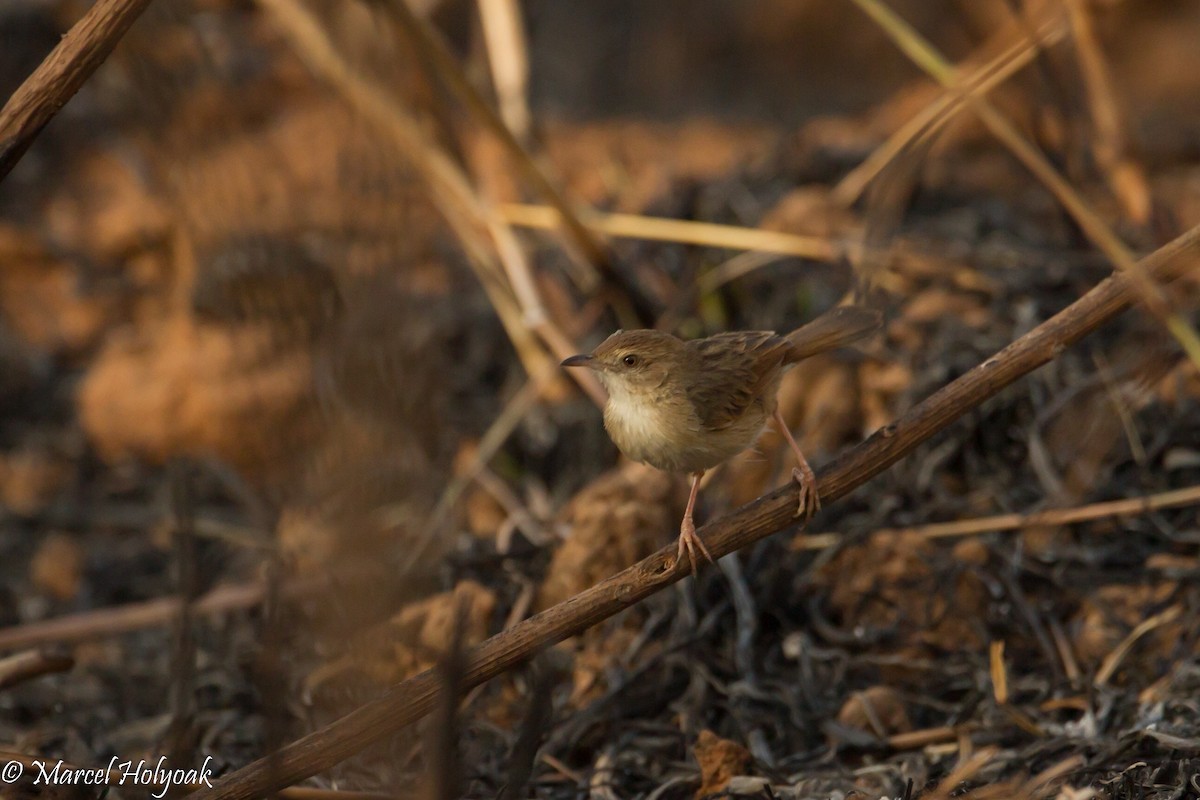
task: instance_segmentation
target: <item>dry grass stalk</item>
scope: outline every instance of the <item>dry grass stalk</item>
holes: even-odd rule
[[[1121,204],[1126,215],[1139,225],[1148,224],[1151,213],[1151,195],[1144,173],[1138,164],[1130,158],[1128,144],[1111,79],[1092,21],[1092,10],[1084,0],[1066,0],[1074,41],[1091,117],[1094,136],[1092,142],[1093,156],[1108,182],[1110,189]]]
[[[917,534],[929,539],[950,538],[1047,526],[1060,526],[1110,517],[1148,513],[1157,510],[1200,503],[1200,486],[1193,486],[1142,497],[1096,503],[1073,508],[1055,509],[1027,514],[1006,514],[896,529],[878,529],[875,534]],[[835,533],[821,533],[803,537],[794,543],[795,549],[812,550],[825,549],[841,541],[842,535]]]
[[[965,106],[969,95],[985,96],[1033,61],[1041,49],[1061,41],[1066,36],[1066,26],[1061,14],[1055,14],[1048,19],[1035,25],[1031,35],[1018,31],[1019,40],[957,82],[898,129],[860,164],[844,176],[832,190],[830,196],[833,201],[845,207],[851,206],[859,199],[869,183],[876,179],[897,157],[910,150],[917,140],[931,137],[953,120]],[[1007,30],[998,34],[993,41],[1007,41],[1015,34]],[[990,43],[980,48],[980,53],[988,52],[993,47]]]
[[[494,86],[499,104],[499,112],[506,126],[518,140],[525,141],[529,138],[532,120],[528,102],[529,60],[527,43],[522,22],[519,0],[476,0]]]
[[[1029,779],[1023,787],[1026,793],[1032,796],[1040,796],[1047,793],[1052,785],[1062,780],[1071,773],[1083,767],[1085,763],[1084,758],[1079,754],[1065,759],[1049,767]]]
[[[459,239],[474,270],[530,376],[543,373],[569,352],[564,352],[557,358],[548,355],[538,341],[536,331],[547,332],[552,324],[546,319],[532,332],[527,322],[530,316],[537,320],[536,308],[525,314],[500,262],[520,247],[506,237],[499,241],[494,233],[504,225],[478,196],[461,170],[425,133],[419,121],[396,104],[385,90],[357,73],[343,59],[314,16],[296,0],[260,0],[271,11],[303,60],[318,74],[335,87],[352,106],[389,136],[425,181],[436,204]],[[509,275],[529,271],[523,260],[507,264]],[[565,351],[574,349],[563,346],[564,336],[552,337],[553,345]],[[591,394],[597,387],[585,387]]]
[[[959,794],[962,783],[972,779],[985,769],[998,753],[998,748],[990,747],[978,751],[965,758],[962,758],[952,771],[931,791],[921,795],[922,800],[946,800]]]
[[[1117,647],[1104,658],[1094,680],[1094,686],[1103,687],[1108,683],[1138,640],[1157,629],[1173,622],[1183,614],[1183,608],[1179,605],[1174,605],[1161,612],[1145,620],[1134,628]]]
[[[848,243],[840,243],[821,238],[721,224],[659,218],[629,214],[589,211],[580,215],[583,223],[593,230],[612,236],[779,254],[821,261],[838,261],[855,249]],[[560,226],[561,218],[556,210],[548,206],[508,203],[499,205],[499,213],[511,224],[531,228],[551,230]]]
[[[570,238],[585,258],[608,282],[630,294],[631,299],[637,300],[637,291],[626,284],[614,270],[607,249],[580,221],[558,188],[549,180],[498,115],[469,82],[449,49],[429,23],[412,12],[404,0],[398,0],[385,6],[405,34],[435,66],[439,75],[481,124],[498,139],[522,175],[547,202],[556,209]],[[594,288],[597,273],[590,271],[583,276],[585,289]]]
[[[886,741],[889,747],[895,750],[910,750],[923,748],[930,745],[955,741],[959,736],[960,728],[945,726],[902,733],[889,736]]]
[[[993,696],[996,703],[1001,706],[1006,705],[1008,701],[1008,686],[1007,671],[1004,659],[1004,652],[1005,646],[1003,640],[996,640],[991,642],[989,649],[990,672],[993,686]]]
[[[989,748],[972,755],[962,756],[959,766],[930,792],[920,795],[921,800],[941,800],[956,796],[968,800],[1032,800],[1049,796],[1055,792],[1054,785],[1060,783],[1066,776],[1082,767],[1084,763],[1082,756],[1074,756],[1061,761],[1025,780],[1017,779],[1000,782],[985,783],[975,788],[963,791],[960,784],[975,779],[999,753],[997,748]],[[1066,797],[1075,797],[1071,793]]]
[[[578,352],[578,348],[574,344],[549,317],[539,295],[530,265],[523,249],[508,225],[495,216],[489,216],[487,224],[506,274],[521,309],[525,325],[536,333],[554,356],[553,363],[545,364],[536,385],[541,388],[562,379],[561,373],[557,368],[558,362]],[[580,377],[572,376],[589,397],[599,406],[603,406],[606,396],[594,374]]]
[[[540,745],[551,726],[554,708],[552,693],[558,677],[550,666],[535,660],[531,666],[531,686],[529,706],[518,730],[517,740],[513,744],[507,772],[507,779],[499,794],[499,800],[518,800],[531,794],[526,791],[535,765]]]
[[[1055,650],[1063,667],[1065,677],[1072,685],[1076,684],[1082,674],[1081,670],[1071,644],[1060,622],[1052,616],[1049,620],[1049,628],[1054,640]]]
[[[985,125],[1059,201],[1093,243],[1121,272],[1128,273],[1141,302],[1173,335],[1194,363],[1200,368],[1200,337],[1184,317],[1172,309],[1163,290],[1140,269],[1133,255],[1109,227],[1103,222],[1082,197],[1058,172],[1049,161],[1012,123],[976,92],[967,92],[966,97],[973,110]],[[954,88],[958,79],[954,67],[926,40],[879,0],[852,0],[877,23],[910,59],[946,88]]]

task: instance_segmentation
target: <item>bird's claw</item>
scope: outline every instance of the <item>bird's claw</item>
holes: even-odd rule
[[[803,518],[806,524],[814,514],[821,509],[820,497],[817,489],[815,475],[811,469],[804,469],[797,467],[792,469],[792,477],[799,485],[799,498],[796,516]]]
[[[677,559],[676,563],[686,554],[690,564],[693,576],[698,573],[698,560],[697,551],[711,564],[715,562],[710,552],[699,536],[692,520],[685,518],[681,526],[680,535],[678,540]]]

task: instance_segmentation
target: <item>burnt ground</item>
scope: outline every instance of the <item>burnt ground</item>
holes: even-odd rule
[[[528,369],[557,360],[537,338],[514,334],[396,142],[300,61],[274,20],[249,2],[155,5],[0,187],[0,752],[91,767],[141,757],[228,773],[377,697],[390,685],[604,578],[672,540],[687,492],[682,479],[620,461],[588,396],[559,376],[532,387]],[[745,795],[772,797],[1176,798],[1200,795],[1199,384],[1196,368],[1156,320],[1135,309],[972,411],[801,530],[782,531],[466,695],[451,723],[443,713],[368,748],[308,785],[398,796],[664,798]],[[866,256],[814,260],[635,238],[611,239],[620,278],[645,295],[659,326],[688,337],[741,328],[791,330],[859,287],[887,319],[882,334],[858,348],[812,358],[787,376],[780,403],[814,464],[830,459],[1074,301],[1113,271],[1079,224],[970,113],[904,154],[862,197],[847,196],[845,178],[939,93],[852,4],[711,1],[689,10],[663,4],[526,3],[536,128],[529,142],[573,198],[604,210],[753,227],[870,246]],[[993,100],[1135,253],[1147,253],[1200,221],[1200,12],[1184,3],[1086,6],[1098,49],[1076,27],[993,94]],[[379,17],[346,3],[321,18],[343,54],[427,125],[489,198],[536,200],[489,137]],[[558,238],[518,229],[549,322],[579,351],[636,322],[623,289],[585,291]],[[11,91],[80,12],[80,3],[19,2],[1,13],[0,82]],[[1013,3],[895,5],[953,59],[1005,34]],[[768,432],[758,449],[723,466],[702,492],[699,520],[710,519],[788,480],[786,449]],[[487,71],[474,5],[445,2],[433,16],[477,82]],[[1193,281],[1164,288],[1179,313],[1195,323]],[[1114,111],[1117,134],[1095,122],[1097,109]]]

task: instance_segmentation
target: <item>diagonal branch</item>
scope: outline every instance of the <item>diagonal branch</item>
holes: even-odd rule
[[[845,496],[1009,384],[1055,358],[1065,349],[1127,309],[1135,295],[1130,276],[1124,273],[1108,278],[1070,306],[905,413],[818,473],[821,497],[828,503]],[[195,800],[251,800],[322,771],[429,713],[437,701],[440,683],[437,673],[428,671],[399,684],[378,699],[271,755],[225,777],[211,788],[192,795]],[[673,544],[591,588],[488,639],[469,653],[461,689],[476,686],[522,663],[549,646],[577,634],[685,577],[688,571],[681,559],[676,565]],[[797,487],[791,483],[704,526],[701,532],[714,556],[720,557],[795,524]],[[1200,234],[1200,225],[1138,262],[1145,274],[1162,280],[1177,276],[1195,261]]]
[[[0,181],[8,174],[43,128],[79,89],[86,80],[108,56],[122,36],[149,4],[150,0],[99,0],[72,28],[32,74],[13,94],[0,112]]]

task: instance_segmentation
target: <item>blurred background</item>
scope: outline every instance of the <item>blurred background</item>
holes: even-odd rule
[[[674,539],[686,494],[683,479],[622,461],[601,427],[599,387],[556,366],[619,328],[656,327],[689,337],[743,328],[788,331],[852,295],[885,313],[884,333],[856,349],[814,357],[788,374],[780,403],[811,462],[820,465],[1080,297],[1125,258],[1145,255],[1200,222],[1200,3],[1174,0],[691,0],[340,0],[158,0],[0,185],[0,750],[88,765],[159,755],[228,772],[346,713],[398,681],[596,583]],[[1168,797],[1200,770],[1196,485],[1200,482],[1200,380],[1164,326],[1139,309],[984,404],[799,532],[778,534],[540,657],[531,665],[468,694],[456,717],[421,724],[436,736],[390,736],[310,784],[393,796],[700,797],[723,793],[829,796]],[[77,0],[9,0],[0,6],[0,94],[7,99],[91,4]],[[698,519],[710,519],[790,479],[790,458],[772,431],[706,483]],[[1162,288],[1179,318],[1194,321],[1194,279]],[[6,682],[5,659],[40,665]],[[989,517],[1054,510],[1036,524]],[[1114,513],[1101,503],[1150,496]],[[557,202],[579,221],[559,225]]]

